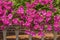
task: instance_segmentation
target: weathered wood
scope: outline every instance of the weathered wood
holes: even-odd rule
[[[42,37],[41,40],[44,40],[44,37]]]
[[[54,40],[57,40],[57,32],[54,32]]]
[[[4,30],[3,31],[3,40],[6,40],[6,32],[8,31]]]
[[[29,36],[29,40],[32,40],[32,36],[30,34]]]
[[[15,30],[16,38],[16,40],[19,40],[19,30]]]

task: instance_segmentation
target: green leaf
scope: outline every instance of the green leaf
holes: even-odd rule
[[[60,0],[56,0],[56,4],[59,4]]]

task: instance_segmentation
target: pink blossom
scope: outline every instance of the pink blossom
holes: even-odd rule
[[[27,27],[29,27],[31,23],[30,22],[26,22],[24,25]]]
[[[43,35],[44,37],[44,33],[42,32],[38,32],[38,35],[42,37]]]
[[[52,12],[50,11],[49,10],[46,14],[47,18],[48,17],[52,16]]]
[[[24,12],[24,7],[22,6],[21,5],[17,11],[18,14],[23,14]]]
[[[51,17],[46,17],[46,22],[47,22],[51,20]]]
[[[14,18],[12,21],[13,24],[17,25],[19,21],[18,22],[18,18]]]
[[[52,25],[48,25],[47,30],[50,31],[52,30]]]
[[[33,36],[37,35],[36,34],[36,33],[32,31],[30,34]]]
[[[35,29],[37,30],[40,26],[39,25],[35,25],[34,28]]]
[[[54,27],[59,27],[59,23],[54,23]]]
[[[31,8],[31,4],[28,2],[25,3],[27,8]]]
[[[13,15],[11,14],[9,14],[8,17],[10,19],[12,19]]]

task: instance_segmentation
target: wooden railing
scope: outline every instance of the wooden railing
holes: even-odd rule
[[[36,34],[37,35],[33,37],[30,35],[22,35],[18,34],[21,32],[25,32],[21,30],[26,30],[24,29],[17,30],[13,29],[12,32],[16,32],[15,33],[15,35],[11,36],[7,36],[7,34],[8,30],[5,30],[1,31],[3,32],[3,39],[2,40],[12,39],[19,40],[20,38],[24,38],[24,37],[29,39],[30,40],[34,40],[31,38],[37,38],[43,40],[45,40],[45,38],[53,38],[53,40],[57,40],[58,37],[60,37],[60,35],[58,35],[55,31],[54,33],[50,32],[49,34],[49,32],[44,34],[46,35],[43,37],[41,37]],[[15,31],[13,31],[13,30],[14,30]]]
[[[15,40],[19,40],[19,38],[21,38],[25,36],[27,36],[24,38],[29,38],[29,40],[32,40],[33,37],[30,35],[19,35],[20,30],[15,30],[15,35],[13,36],[6,36],[8,31],[6,30],[1,31],[3,32],[3,40],[11,39],[12,37],[12,39],[15,38],[17,39]],[[36,34],[35,38],[41,38],[39,39],[44,40],[44,38],[48,38],[46,37],[50,38],[48,37],[55,39],[53,40],[57,40],[58,39],[56,38],[60,36],[59,34],[58,36],[56,32],[52,33],[45,33],[45,36],[43,37],[41,37]],[[22,32],[22,31],[21,30],[21,32]]]

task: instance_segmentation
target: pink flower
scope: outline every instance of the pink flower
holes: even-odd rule
[[[49,8],[52,9],[54,7],[53,4],[49,4]]]
[[[31,35],[34,36],[36,35],[36,33],[32,31],[31,30]]]
[[[1,6],[3,2],[1,0],[0,2],[0,6]]]
[[[25,3],[27,8],[31,8],[31,4],[28,2]]]
[[[27,9],[26,12],[27,15],[31,15],[30,16],[35,14],[36,10],[34,9]]]
[[[52,4],[54,0],[49,0],[49,3]]]
[[[17,11],[17,14],[24,14],[24,7],[22,6],[21,5]]]
[[[28,17],[25,19],[29,22],[32,22],[33,20],[33,18],[29,17]]]
[[[54,27],[54,31],[56,32],[60,32],[60,27]]]
[[[44,19],[43,15],[42,17],[41,15],[38,20],[40,22],[42,22]]]
[[[29,27],[31,23],[30,22],[26,22],[24,25],[27,27]]]
[[[25,21],[21,20],[20,19],[19,24],[21,27],[22,25],[25,26],[24,23],[24,22]]]
[[[50,11],[49,10],[46,14],[47,18],[48,17],[52,16],[52,12]]]
[[[12,21],[13,24],[17,25],[19,21],[18,22],[18,18],[14,18]]]
[[[11,8],[10,6],[4,5],[4,7],[8,10],[12,9]]]
[[[57,8],[53,8],[51,9],[53,12],[57,12]]]
[[[42,15],[46,15],[47,11],[46,13],[46,10],[43,10],[41,11]]]
[[[33,23],[36,25],[39,24],[37,20],[38,19],[34,19]]]
[[[41,24],[39,30],[42,31],[44,30],[44,26],[42,25]]]
[[[2,18],[3,24],[9,25],[10,22],[9,19],[4,18],[3,20]]]
[[[47,22],[51,20],[51,17],[46,17],[46,22]]]
[[[49,2],[49,0],[39,0],[40,4],[43,5],[50,3]]]
[[[37,6],[39,2],[40,1],[33,0],[35,1],[31,4],[31,8],[33,8]]]
[[[4,14],[4,10],[0,9],[0,16],[1,18]]]
[[[12,19],[13,15],[11,14],[9,14],[8,17],[10,19]]]
[[[54,27],[59,27],[60,26],[59,23],[54,23]]]
[[[38,35],[42,37],[43,35],[44,37],[44,33],[42,32],[38,32]]]
[[[39,25],[35,25],[34,28],[36,31],[40,26]]]
[[[52,26],[50,25],[48,25],[47,30],[50,31],[52,30]]]

